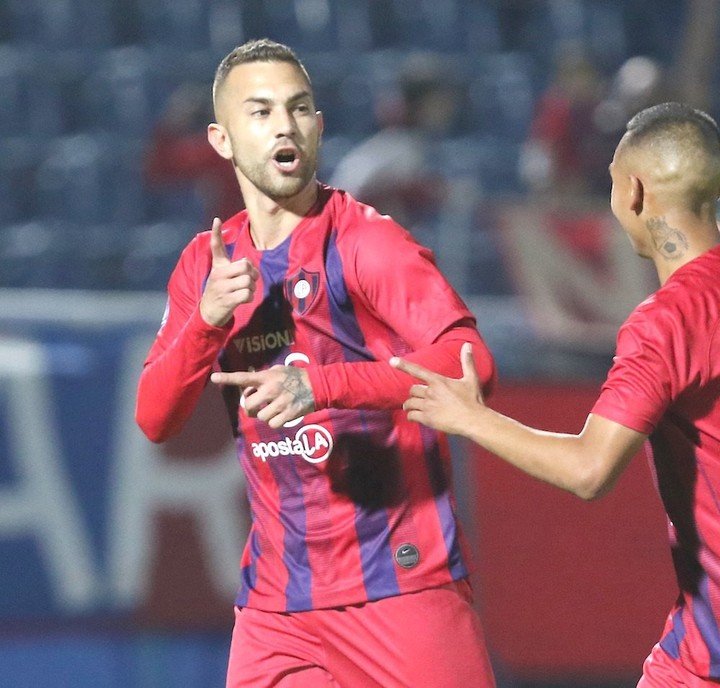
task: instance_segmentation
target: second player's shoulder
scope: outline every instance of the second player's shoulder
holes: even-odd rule
[[[718,314],[718,306],[710,303],[707,294],[692,288],[683,280],[671,280],[637,306],[628,317],[618,332],[618,352],[634,352],[645,357],[654,352],[678,365],[678,357],[684,357],[689,351],[704,357],[703,349],[707,344],[710,331],[716,329]]]

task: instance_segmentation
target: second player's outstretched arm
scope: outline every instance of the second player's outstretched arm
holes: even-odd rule
[[[401,359],[393,359],[390,364],[421,380],[424,384],[414,386],[404,406],[410,419],[453,434],[462,435],[532,476],[571,492],[584,499],[592,499],[607,492],[646,439],[646,435],[599,416],[590,414],[582,431],[578,435],[547,432],[526,426],[485,406],[482,400],[469,346],[463,345],[462,355],[463,377],[455,380],[439,375]]]

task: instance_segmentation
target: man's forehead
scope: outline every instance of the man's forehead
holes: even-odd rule
[[[236,93],[240,91],[244,93],[255,91],[259,89],[269,92],[293,90],[291,91],[304,90],[310,93],[310,86],[303,72],[293,63],[277,61],[258,61],[236,65],[227,75],[224,86]]]

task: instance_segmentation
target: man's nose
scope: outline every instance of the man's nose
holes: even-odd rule
[[[275,120],[276,136],[279,137],[294,134],[297,129],[295,119],[291,112],[283,108],[278,108],[275,113]]]

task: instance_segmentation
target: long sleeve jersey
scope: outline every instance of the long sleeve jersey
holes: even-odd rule
[[[236,308],[232,320],[223,327],[208,326],[199,314],[199,304],[211,266],[210,232],[198,234],[184,251],[170,279],[168,308],[140,379],[136,419],[149,437],[158,442],[178,431],[192,411],[211,371],[260,370],[278,364],[303,366],[307,370],[315,402],[315,411],[276,430],[244,413],[238,388],[227,386],[223,393],[248,488],[253,523],[242,558],[237,605],[277,611],[294,611],[359,603],[443,584],[469,575],[452,492],[449,453],[445,436],[407,420],[401,408],[413,380],[386,363],[397,354],[448,375],[460,376],[459,350],[463,341],[472,341],[478,370],[487,389],[494,377],[493,359],[476,330],[474,317],[434,265],[432,255],[393,221],[341,191],[320,185],[317,202],[282,244],[266,251],[254,248],[245,210],[223,225],[223,240],[231,259],[249,258],[261,273],[253,301]]]

